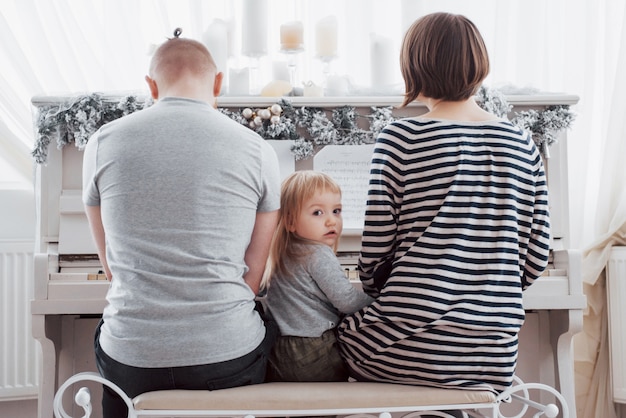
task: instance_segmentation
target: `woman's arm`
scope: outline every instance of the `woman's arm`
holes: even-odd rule
[[[378,296],[387,277],[381,277],[390,273],[396,245],[397,221],[396,209],[399,205],[395,198],[401,194],[400,186],[396,183],[402,167],[396,167],[393,159],[388,156],[395,151],[389,144],[393,139],[383,131],[379,136],[372,158],[364,226],[361,244],[361,251],[358,263],[358,272],[365,292],[374,297]]]

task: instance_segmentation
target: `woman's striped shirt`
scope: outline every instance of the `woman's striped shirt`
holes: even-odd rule
[[[516,365],[519,331],[524,319],[522,291],[541,275],[548,262],[550,233],[546,177],[540,155],[529,135],[507,121],[452,122],[417,117],[396,121],[385,128],[378,138],[372,160],[359,270],[365,291],[377,298],[372,305],[344,319],[338,328],[341,349],[354,377],[360,380],[387,381],[442,387],[486,388],[499,392],[510,386]],[[375,271],[388,258],[393,258],[393,271],[381,290],[376,287],[373,277]]]

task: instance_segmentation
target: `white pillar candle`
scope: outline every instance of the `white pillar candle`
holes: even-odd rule
[[[250,79],[249,68],[245,68],[237,69],[229,69],[229,84],[228,89],[229,95],[240,96],[246,96],[250,94]]]
[[[303,26],[302,22],[298,21],[284,23],[280,27],[280,33],[281,49],[285,51],[293,51],[301,49],[303,45]]]
[[[327,57],[325,58],[335,57],[337,53],[338,24],[336,16],[327,16],[316,23],[316,52],[317,56],[322,58]]]
[[[267,54],[267,24],[268,20],[267,16],[268,8],[268,4],[267,0],[244,0],[243,5],[242,32],[242,51],[243,55],[251,57],[260,57]]]
[[[391,39],[372,33],[370,36],[370,53],[371,75],[371,86],[374,88],[391,84],[395,81],[394,76],[394,65],[398,60],[398,58],[395,54],[395,49]]]
[[[226,77],[227,74],[227,66],[229,51],[228,26],[226,22],[220,19],[216,19],[212,21],[203,35],[203,42],[211,54],[219,72],[223,72]]]

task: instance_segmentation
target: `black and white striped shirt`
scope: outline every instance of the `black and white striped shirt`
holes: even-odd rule
[[[373,156],[359,268],[365,290],[377,299],[371,306],[347,317],[339,326],[339,338],[343,354],[355,377],[362,380],[389,381],[448,387],[488,388],[499,392],[511,384],[517,356],[518,332],[524,320],[522,293],[547,267],[550,233],[546,177],[538,150],[529,135],[507,121],[451,122],[417,117],[400,120],[388,125],[379,136]],[[393,259],[393,273],[380,289],[374,279],[375,272],[388,257]]]

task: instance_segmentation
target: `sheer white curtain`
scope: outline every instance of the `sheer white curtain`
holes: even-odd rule
[[[402,33],[415,18],[435,10],[465,14],[476,23],[486,39],[492,62],[492,71],[486,83],[494,87],[506,85],[579,95],[578,116],[569,134],[570,166],[571,247],[590,250],[585,260],[587,291],[597,295],[604,260],[596,248],[606,249],[623,228],[626,217],[626,196],[624,104],[626,64],[626,36],[623,30],[625,14],[624,3],[610,0],[438,0],[267,0],[267,55],[262,59],[264,83],[272,78],[272,63],[287,59],[280,51],[279,26],[289,20],[303,21],[305,50],[299,57],[301,80],[319,80],[321,65],[314,55],[315,23],[329,14],[338,17],[338,57],[332,64],[332,72],[349,76],[352,83],[369,91],[373,65],[370,54],[372,33],[390,40],[393,51],[382,65],[389,66],[389,84],[401,88],[397,59]],[[7,176],[28,187],[32,177],[32,161],[29,155],[33,140],[30,98],[36,95],[66,94],[89,92],[145,92],[143,77],[147,67],[151,45],[161,43],[177,27],[183,27],[183,36],[201,39],[214,18],[227,22],[231,36],[229,65],[240,68],[249,65],[248,57],[241,55],[242,17],[246,12],[247,0],[3,0],[0,6],[0,175]],[[598,359],[590,339],[582,335],[577,346],[578,366],[581,371],[576,390],[580,393],[580,408],[609,402],[590,377]],[[600,297],[592,310],[601,322],[603,301]],[[0,176],[0,187],[9,183]]]
[[[607,276],[604,271],[612,245],[626,245],[626,122],[626,103],[624,99],[626,94],[626,30],[624,26],[626,11],[623,2],[607,2],[590,9],[586,21],[589,35],[581,45],[580,65],[589,76],[581,79],[581,114],[578,123],[583,129],[576,134],[577,150],[570,173],[575,184],[580,185],[574,204],[581,209],[583,222],[577,224],[583,231],[584,240],[583,279],[588,302],[588,312],[584,315],[584,332],[576,336],[575,343],[577,403],[580,417],[616,417],[616,409],[611,400],[610,383],[608,379],[610,367],[609,363],[605,281]]]
[[[250,28],[242,27],[242,17],[247,11],[249,0],[50,0],[4,0],[0,6],[0,57],[3,63],[0,82],[2,96],[0,132],[6,165],[14,168],[27,183],[32,173],[27,150],[32,146],[30,99],[33,95],[104,91],[135,91],[144,89],[143,76],[147,66],[151,45],[158,44],[177,27],[182,27],[184,36],[201,39],[214,19],[221,19],[229,25],[229,66],[246,67],[250,61],[241,52],[242,33]],[[321,64],[315,57],[315,23],[329,14],[338,17],[338,56],[331,66],[332,72],[348,76],[355,87],[370,87],[372,66],[384,67],[395,92],[402,92],[397,56],[402,35],[410,23],[421,15],[438,10],[465,14],[476,22],[486,38],[493,62],[493,70],[487,82],[494,85],[513,84],[519,87],[533,86],[541,90],[576,92],[577,83],[566,69],[570,60],[568,49],[574,51],[580,31],[572,30],[578,17],[570,18],[580,7],[564,0],[520,0],[503,2],[495,0],[442,0],[438,2],[415,0],[251,0],[267,2],[266,13],[258,17],[267,19],[267,55],[261,58],[261,84],[272,79],[272,63],[286,61],[286,56],[280,53],[279,30],[281,24],[295,19],[304,23],[305,52],[298,56],[301,80],[320,82]],[[371,57],[371,38],[373,34],[388,41],[390,51],[381,57]]]

